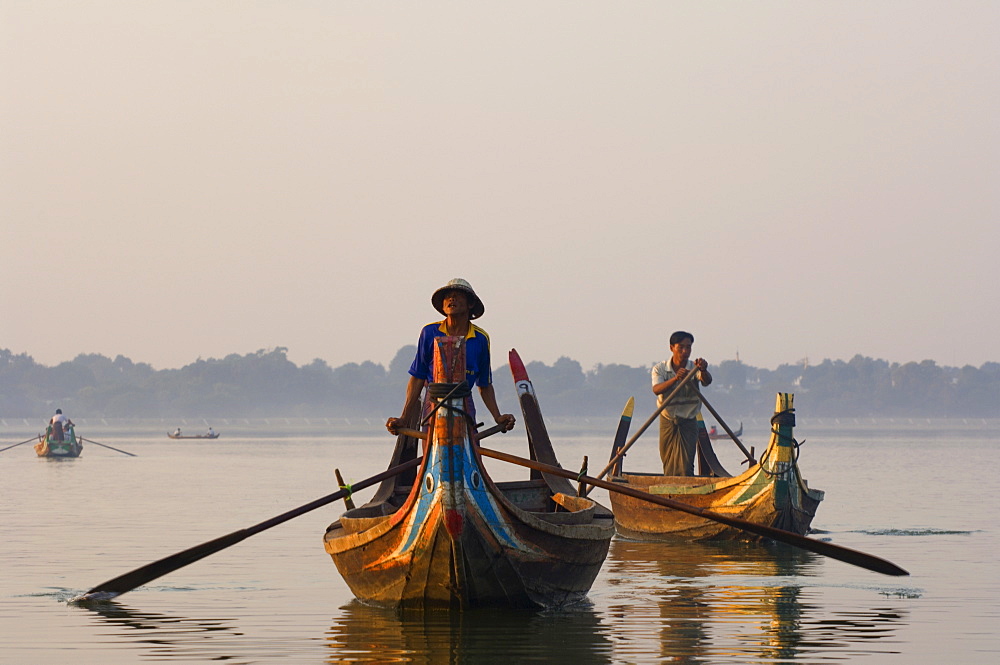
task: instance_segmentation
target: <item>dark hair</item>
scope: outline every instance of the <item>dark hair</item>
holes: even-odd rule
[[[62,414],[62,413],[61,409],[57,408],[56,411],[57,414]]]
[[[694,344],[694,337],[691,333],[684,331],[675,331],[670,337],[669,341],[670,347],[681,342],[686,338],[690,339],[691,343]]]

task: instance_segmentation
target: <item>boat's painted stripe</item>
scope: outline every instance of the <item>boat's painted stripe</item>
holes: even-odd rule
[[[445,496],[452,491],[453,480],[445,480],[453,477],[452,464],[443,446],[432,446],[427,474],[420,480],[420,496],[404,524],[404,537],[389,557],[401,556],[412,549],[426,530],[436,528],[427,518],[438,504],[443,505]],[[503,545],[517,550],[534,551],[532,547],[522,541],[511,528],[510,524],[502,518],[503,512],[487,490],[469,441],[465,440],[458,450],[460,457],[454,460],[455,470],[461,469],[461,489],[468,505],[479,511],[496,539]],[[474,490],[473,473],[479,476],[479,488]],[[433,489],[427,491],[427,477],[433,480]]]

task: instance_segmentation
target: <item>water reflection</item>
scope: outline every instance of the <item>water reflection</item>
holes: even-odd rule
[[[810,587],[809,579],[818,576],[823,557],[778,543],[758,544],[735,542],[701,543],[642,543],[616,539],[613,543],[607,566],[609,587],[621,589],[621,595],[613,598],[610,612],[616,633],[634,631],[644,613],[655,625],[659,658],[676,662],[702,662],[706,659],[740,662],[747,657],[759,662],[786,662],[822,653],[824,658],[845,660],[858,655],[891,651],[890,642],[904,617],[899,610],[885,607],[832,612],[823,601],[821,589]],[[657,646],[646,644],[635,652],[636,660],[643,660],[642,653]]]
[[[232,654],[236,650],[237,640],[243,634],[227,619],[196,619],[173,617],[157,613],[134,610],[113,601],[101,601],[74,604],[93,613],[99,623],[111,628],[112,642],[131,644],[143,652],[144,658],[198,662],[213,660],[225,660],[233,662],[250,662],[254,659],[241,661]]]
[[[611,641],[607,635],[607,629],[589,604],[582,604],[572,609],[548,612],[497,610],[476,610],[461,612],[433,611],[398,611],[373,608],[354,601],[345,607],[327,633],[328,662],[431,663],[496,663],[500,658],[512,663],[531,662],[582,665],[611,662]]]

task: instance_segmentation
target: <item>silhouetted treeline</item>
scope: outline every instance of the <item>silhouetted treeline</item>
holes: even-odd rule
[[[119,355],[114,359],[86,353],[53,367],[39,365],[29,356],[0,349],[0,417],[45,418],[58,406],[76,417],[160,417],[385,416],[399,413],[415,346],[401,348],[388,368],[368,361],[332,368],[319,359],[300,367],[288,360],[285,347],[198,361],[179,369],[157,370]],[[871,416],[1000,417],[1000,363],[989,362],[980,367],[942,367],[929,360],[899,364],[857,355],[848,362],[826,360],[817,365],[787,364],[770,371],[731,360],[710,367],[715,380],[704,394],[725,419],[767,415],[773,407],[775,392],[795,392],[797,411],[812,416]],[[564,416],[611,416],[619,414],[629,396],[636,396],[636,418],[644,418],[655,409],[648,368],[606,363],[585,372],[579,363],[564,356],[551,365],[531,361],[527,367],[545,414]],[[507,365],[495,371],[494,382],[502,409],[519,413]]]

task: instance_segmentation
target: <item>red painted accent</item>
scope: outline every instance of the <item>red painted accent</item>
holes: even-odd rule
[[[445,510],[445,524],[448,531],[452,536],[458,536],[463,531],[463,517],[461,513],[453,509]]]
[[[509,353],[509,362],[514,382],[528,381],[528,376],[524,365],[519,355],[515,349],[511,349]]]

